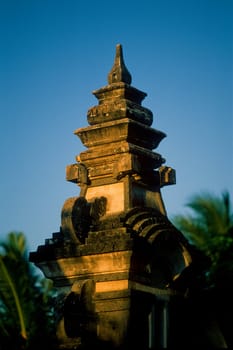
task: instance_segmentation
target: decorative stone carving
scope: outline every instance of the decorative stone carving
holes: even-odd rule
[[[64,328],[67,336],[72,338],[77,337],[84,337],[91,334],[96,337],[97,331],[96,332],[97,322],[97,315],[95,312],[94,302],[95,284],[93,280],[89,279],[81,282],[76,282],[72,287],[71,292],[67,296],[64,303]]]
[[[162,187],[168,185],[175,184],[176,182],[176,174],[174,169],[170,167],[165,166],[161,166],[159,169],[160,181],[160,187]]]
[[[88,237],[88,233],[92,225],[96,225],[101,216],[105,215],[107,201],[105,197],[95,198],[90,203],[83,197],[73,197],[66,200],[63,207],[61,217],[61,224],[62,232],[66,238],[72,239],[81,243],[85,243],[85,239]]]
[[[121,45],[117,45],[114,64],[108,76],[108,85],[93,92],[99,104],[89,109],[87,117],[89,126],[74,131],[87,149],[76,156],[77,163],[66,167],[66,179],[80,186],[79,196],[66,199],[62,209],[60,231],[56,233],[34,252],[30,253],[30,258],[44,273],[46,277],[52,279],[62,300],[62,316],[57,328],[58,349],[85,349],[92,348],[129,350],[133,348],[148,349],[148,344],[166,345],[169,339],[167,335],[169,328],[165,321],[168,303],[177,297],[184,297],[201,269],[198,256],[183,236],[172,224],[167,217],[161,193],[161,187],[175,183],[175,170],[165,165],[165,159],[155,151],[166,134],[151,127],[153,120],[152,111],[140,105],[147,94],[131,86],[131,76],[124,63]],[[152,327],[163,324],[162,332]]]
[[[126,83],[130,85],[132,80],[131,75],[125,65],[123,57],[122,49],[121,45],[118,44],[116,47],[116,55],[114,64],[109,74],[108,75],[108,81],[109,85],[113,84],[114,83],[122,82]]]

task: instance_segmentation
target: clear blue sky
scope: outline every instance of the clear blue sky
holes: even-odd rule
[[[30,250],[34,250],[55,232],[59,231],[61,207],[66,199],[79,194],[79,187],[65,181],[65,169],[67,165],[75,162],[75,156],[85,149],[73,132],[76,128],[88,126],[86,115],[88,109],[98,103],[91,91],[107,85],[107,75],[113,64],[116,44],[121,43],[123,47],[125,63],[132,76],[132,85],[148,94],[142,105],[152,110],[154,117],[153,127],[168,134],[157,150],[166,160],[166,165],[176,168],[177,184],[161,190],[169,217],[186,212],[185,203],[193,195],[206,190],[221,196],[222,191],[228,190],[233,198],[233,170],[232,51],[232,40],[233,2],[229,0],[167,0],[119,1],[39,0],[0,0],[0,155],[1,169],[0,194],[0,239],[13,230],[25,232]]]

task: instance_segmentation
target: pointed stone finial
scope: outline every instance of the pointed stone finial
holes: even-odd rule
[[[129,84],[130,86],[132,80],[131,75],[126,67],[124,62],[122,48],[121,44],[117,44],[119,45],[116,45],[116,52],[114,64],[111,70],[108,75],[108,83],[110,84],[119,82],[123,82]]]

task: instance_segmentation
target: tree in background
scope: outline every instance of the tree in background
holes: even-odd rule
[[[25,237],[23,233],[10,232],[5,241],[0,242],[0,350],[40,349],[44,346],[52,348],[52,344],[54,344],[53,333],[53,309],[52,307],[53,293],[51,281],[43,277],[37,272],[35,266],[29,263]]]
[[[228,192],[224,192],[220,197],[218,197],[207,192],[193,196],[191,199],[186,205],[192,212],[192,214],[182,215],[175,216],[172,220],[177,228],[179,228],[192,244],[204,252],[211,260],[211,265],[208,276],[209,282],[217,286],[223,286],[227,281],[227,286],[229,286],[229,282],[233,287],[233,214],[230,201],[230,196]]]
[[[186,206],[191,210],[191,213],[183,215],[178,215],[172,218],[174,224],[186,237],[190,242],[210,258],[211,263],[206,274],[206,291],[205,302],[210,304],[210,309],[214,310],[229,348],[233,347],[233,255],[233,214],[230,200],[230,196],[228,192],[223,192],[220,197],[214,195],[208,192],[204,192],[193,196]]]

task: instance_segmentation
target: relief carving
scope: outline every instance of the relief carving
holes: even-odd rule
[[[66,298],[64,304],[64,325],[65,331],[68,337],[85,337],[85,333],[92,333],[96,334],[96,315],[94,311],[94,305],[93,298],[95,291],[95,282],[90,279],[81,282],[75,283],[71,291]],[[76,288],[77,283],[79,288]]]
[[[71,239],[77,242],[84,244],[91,226],[97,224],[101,216],[103,216],[106,212],[107,199],[104,197],[95,197],[92,201],[88,202],[85,197],[79,196],[81,197],[74,197],[70,198],[64,203],[61,216],[61,224],[62,232],[66,239]]]

